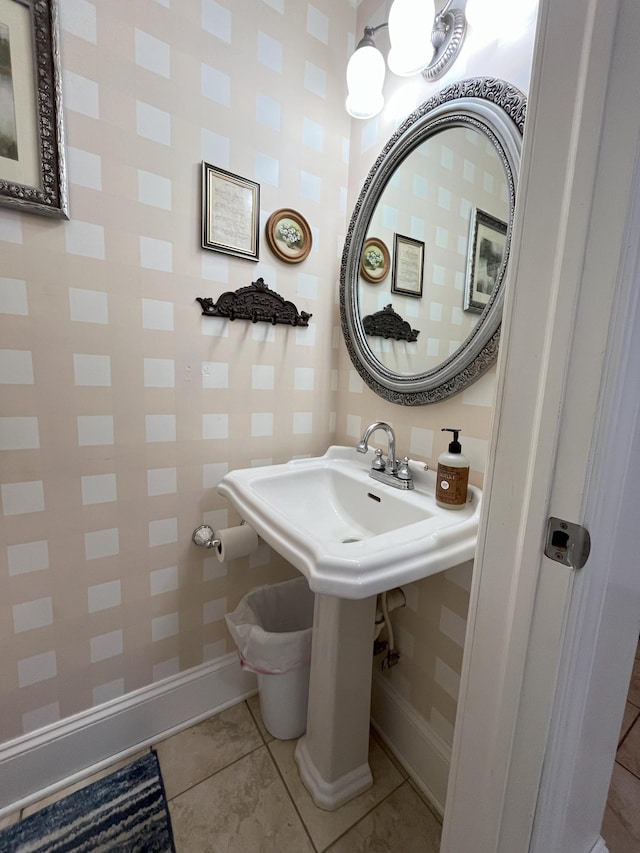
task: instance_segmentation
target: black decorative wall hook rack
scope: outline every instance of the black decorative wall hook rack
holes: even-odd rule
[[[404,340],[408,342],[416,342],[420,332],[416,329],[412,329],[409,323],[402,318],[398,313],[394,311],[391,304],[389,304],[379,311],[373,314],[363,317],[363,324],[365,333],[372,336],[381,336],[386,339],[391,338],[395,340]]]
[[[244,320],[249,320],[254,323],[261,321],[270,323],[274,325],[278,323],[296,326],[307,326],[312,314],[303,311],[299,312],[295,305],[270,289],[264,282],[263,278],[259,278],[249,286],[237,290],[224,292],[215,303],[212,298],[196,298],[202,308],[202,315],[225,317],[231,320],[239,319]]]

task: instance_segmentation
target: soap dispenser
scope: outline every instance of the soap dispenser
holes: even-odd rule
[[[453,440],[449,443],[448,452],[444,452],[439,456],[436,483],[436,502],[438,506],[450,509],[461,509],[466,505],[469,470],[469,461],[462,453],[461,445],[458,439],[459,429],[444,428],[441,430],[453,433]]]

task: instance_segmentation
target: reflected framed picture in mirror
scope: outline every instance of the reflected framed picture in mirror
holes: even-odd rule
[[[395,233],[394,238],[394,251],[391,292],[413,297],[422,298],[423,289],[424,253],[425,246],[424,242]]]
[[[494,291],[504,259],[506,246],[507,224],[478,208],[474,208],[471,217],[468,248],[467,271],[464,299],[464,310],[481,314]]]
[[[371,283],[378,283],[384,280],[388,274],[390,266],[390,256],[388,248],[382,240],[372,237],[365,241],[361,257],[360,270],[361,276],[367,281]]]

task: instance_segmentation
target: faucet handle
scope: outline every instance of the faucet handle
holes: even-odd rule
[[[383,457],[382,451],[379,447],[375,452],[375,457],[372,463],[372,470],[385,471],[385,461]]]
[[[398,463],[396,474],[396,478],[403,480],[412,480],[412,473],[409,466],[409,458],[405,456],[403,460]]]

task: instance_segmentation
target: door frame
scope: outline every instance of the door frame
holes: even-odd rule
[[[554,761],[573,769],[572,784],[586,756],[580,732],[585,732],[595,709],[575,703],[589,696],[589,674],[599,658],[597,635],[608,627],[592,615],[611,612],[614,599],[604,607],[616,561],[625,552],[615,549],[615,527],[599,528],[592,557],[579,576],[542,555],[547,516],[554,515],[582,523],[598,521],[597,510],[620,499],[621,482],[611,484],[595,464],[620,438],[610,434],[613,407],[629,397],[623,428],[629,441],[636,423],[638,399],[632,400],[620,362],[635,333],[628,300],[635,266],[638,218],[632,206],[640,122],[633,88],[640,76],[637,46],[640,17],[635,0],[541,0],[498,370],[498,391],[472,590],[441,853],[518,853],[522,851],[588,851],[596,844],[624,701],[612,693],[614,712],[603,732],[597,785],[591,787],[588,847],[560,847],[570,809],[569,796],[562,809],[548,810],[554,779]],[[628,663],[632,637],[627,626],[615,694]],[[640,601],[640,579],[625,579],[629,599]],[[618,531],[637,544],[638,532],[624,518]],[[569,706],[574,710],[574,736],[562,739]],[[580,625],[591,632],[591,649],[576,644]],[[626,463],[632,469],[638,460],[629,452]],[[635,493],[631,476],[622,485]],[[582,584],[583,578],[598,578],[598,583]],[[558,672],[575,676],[560,682]],[[577,619],[592,610],[586,623]]]

